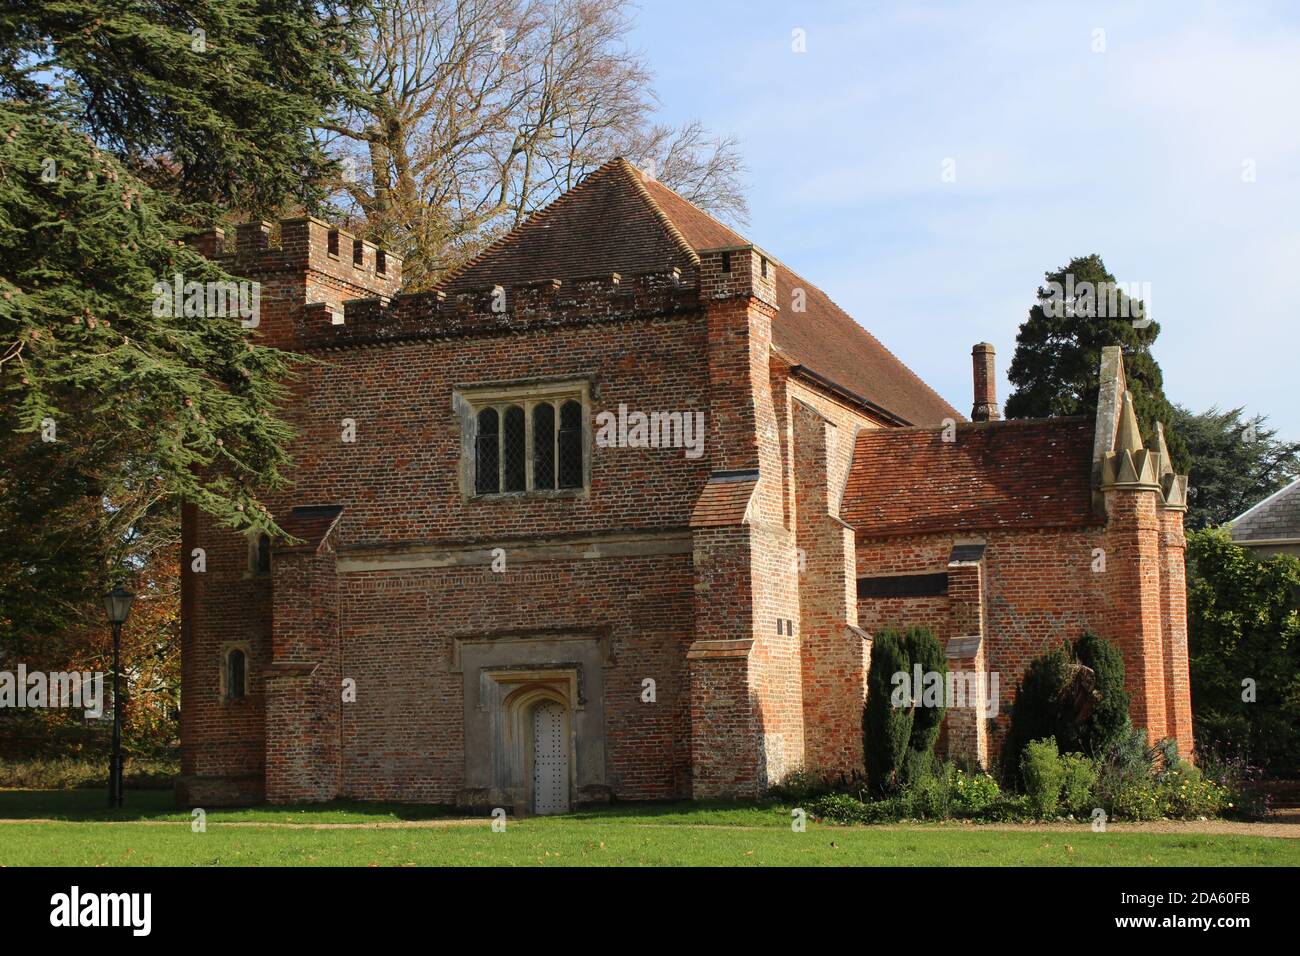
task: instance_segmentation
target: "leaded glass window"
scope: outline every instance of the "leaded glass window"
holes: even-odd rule
[[[533,409],[533,487],[539,490],[555,489],[555,451],[556,443],[554,406],[548,402],[538,402]]]
[[[478,413],[477,420],[475,486],[476,493],[483,494],[496,493],[500,487],[499,464],[500,457],[499,440],[499,422],[497,410],[493,408],[485,408]]]
[[[508,394],[474,403],[474,493],[478,495],[544,492],[578,489],[585,487],[585,417],[583,401],[561,395],[555,398],[515,396]]]
[[[560,426],[558,444],[559,484],[561,488],[577,488],[583,486],[583,463],[582,406],[578,402],[570,400],[563,403],[560,413]]]
[[[518,406],[510,406],[505,410],[502,445],[504,485],[503,490],[510,492],[524,491],[526,487],[525,469],[526,461],[525,418],[523,410]]]

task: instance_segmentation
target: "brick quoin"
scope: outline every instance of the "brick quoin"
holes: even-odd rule
[[[182,803],[197,805],[361,799],[551,812],[534,779],[532,708],[541,700],[561,703],[570,774],[561,807],[612,800],[757,797],[794,769],[862,772],[861,722],[872,631],[887,625],[928,625],[949,648],[950,668],[1000,672],[1003,712],[992,724],[952,712],[943,733],[948,752],[995,762],[1013,689],[1032,657],[1089,626],[1123,649],[1136,723],[1191,750],[1180,500],[1186,480],[1172,474],[1162,448],[1142,449],[1127,426],[1121,363],[1112,355],[1097,421],[998,422],[990,347],[979,347],[981,422],[968,423],[822,294],[764,252],[620,160],[609,163],[429,293],[401,295],[401,259],[313,218],[238,226],[233,240],[214,230],[190,240],[232,273],[262,283],[258,341],[308,355],[282,409],[296,433],[287,487],[263,497],[285,535],[272,544],[269,574],[250,561],[250,542],[188,505],[183,512]],[[542,494],[475,494],[474,395],[537,396],[552,389],[581,396],[584,487]],[[595,441],[601,412],[620,408],[704,414],[704,449],[608,447]],[[247,651],[247,694],[223,694],[222,667],[233,646]],[[890,595],[879,579],[947,575],[937,593]],[[192,549],[206,550],[206,572],[189,570]],[[1106,551],[1106,572],[1091,570],[1096,547]]]

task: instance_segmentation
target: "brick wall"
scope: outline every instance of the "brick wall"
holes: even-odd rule
[[[1001,697],[995,731],[988,736],[989,760],[996,760],[1004,739],[1015,691],[1029,663],[1046,650],[1089,629],[1116,644],[1123,651],[1135,726],[1146,727],[1152,740],[1171,732],[1164,712],[1148,712],[1154,701],[1165,708],[1166,688],[1172,686],[1174,699],[1182,698],[1178,674],[1185,674],[1185,610],[1173,596],[1183,593],[1173,575],[1181,573],[1181,556],[1175,547],[1165,552],[1168,585],[1161,584],[1157,539],[1153,533],[1156,517],[1155,494],[1146,492],[1114,502],[1109,524],[1082,530],[1033,529],[986,532],[982,577],[986,668],[999,674]],[[944,643],[971,627],[956,625],[951,606],[956,593],[947,560],[956,538],[950,534],[858,541],[856,570],[859,576],[950,572],[949,595],[937,597],[861,599],[858,610],[861,626],[870,632],[884,626],[929,626]],[[1183,622],[1183,663],[1166,664],[1163,649],[1156,644],[1161,619]],[[1170,542],[1181,542],[1181,515],[1167,511]],[[1104,570],[1097,570],[1098,548],[1104,550]],[[1184,752],[1190,752],[1190,728],[1185,741],[1178,735]],[[1161,608],[1162,587],[1167,606]]]

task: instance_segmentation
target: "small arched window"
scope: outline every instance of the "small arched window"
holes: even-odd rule
[[[245,697],[247,688],[246,684],[247,668],[246,654],[244,650],[235,647],[227,653],[225,678],[227,700],[240,700]]]
[[[558,448],[559,484],[560,488],[579,488],[583,486],[583,437],[582,406],[578,401],[568,400],[561,406]]]
[[[260,533],[257,538],[255,549],[255,572],[259,574],[269,574],[271,569],[271,541],[267,533]]]
[[[497,411],[493,408],[486,408],[478,413],[477,421],[475,487],[478,494],[496,493],[499,489],[499,423]]]

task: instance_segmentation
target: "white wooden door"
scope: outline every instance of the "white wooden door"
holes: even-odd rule
[[[569,759],[563,706],[555,701],[544,701],[536,706],[533,712],[533,776],[534,812],[538,814],[551,814],[567,812],[569,808]]]

